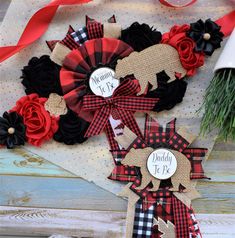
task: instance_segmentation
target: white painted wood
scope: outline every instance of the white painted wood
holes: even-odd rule
[[[123,212],[95,211],[83,210],[72,210],[50,209],[31,208],[9,207],[0,207],[0,235],[49,235],[56,233],[67,235],[72,235],[78,237],[83,237],[120,238],[124,236],[125,230],[125,218],[126,214]]]
[[[103,211],[77,210],[48,209],[36,208],[28,208],[14,207],[0,206],[0,235],[19,235],[26,237],[27,235],[36,236],[48,236],[53,233],[58,233],[64,235],[68,235],[78,237],[117,238],[124,237],[125,229],[125,220],[126,214],[125,212]],[[204,238],[235,238],[235,214],[198,214],[197,217],[199,221],[202,233]]]
[[[201,231],[202,231],[203,237],[204,238],[234,238],[235,236],[235,225],[234,227],[235,221],[235,214],[199,214],[195,216],[198,218]]]

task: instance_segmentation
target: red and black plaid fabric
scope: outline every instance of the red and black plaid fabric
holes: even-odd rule
[[[111,125],[110,122],[108,122],[105,129],[106,136],[108,140],[110,147],[111,151],[123,151],[121,150],[120,149],[120,148],[116,140],[114,139],[115,135]],[[115,157],[114,160],[115,162]]]
[[[88,22],[86,26],[87,28],[88,33],[88,37],[89,39],[93,39],[102,38],[103,36],[103,25],[100,23],[96,21],[91,21],[89,22]]]
[[[56,40],[46,41],[47,45],[52,52],[57,42],[59,42],[67,47],[72,50],[72,49],[76,49],[79,48],[79,44],[76,42],[75,41],[71,35],[74,31],[73,27],[70,25],[66,35],[63,40]]]
[[[188,209],[185,204],[184,204],[178,199],[174,196],[172,196],[172,200],[173,210],[174,221],[176,233],[176,237],[179,238],[189,238],[189,233],[188,214]]]
[[[175,132],[173,136],[172,136],[168,142],[168,143],[172,149],[177,150],[177,151],[182,152],[188,147],[190,143],[180,135],[176,132]]]
[[[58,40],[53,40],[49,41],[46,41],[47,45],[52,52],[55,47],[56,43],[61,42]]]
[[[144,142],[144,140],[140,138],[136,138],[127,150],[123,150],[111,151],[112,155],[114,160],[115,166],[111,174],[108,178],[112,180],[129,182],[133,182],[135,181],[137,176],[139,176],[140,173],[138,173],[139,169],[137,167],[133,166],[126,166],[120,163],[124,159],[130,148],[144,148],[148,145]]]
[[[202,161],[206,154],[208,150],[204,148],[186,148],[183,152],[184,155],[190,160],[192,169],[191,172],[191,176],[190,174],[191,179],[204,179],[209,177],[205,176],[202,164]]]
[[[131,186],[130,189],[142,198],[143,204],[143,210],[150,209],[148,208],[157,202],[161,204],[168,213],[169,213],[171,209],[170,206],[171,202],[170,202],[172,194],[172,192],[168,190],[170,189],[168,188],[160,188],[156,191],[155,192],[149,191],[152,187],[151,183],[145,188],[141,190],[136,189],[141,183],[141,175],[139,171],[140,170],[136,170],[138,171],[138,175],[137,175],[135,180]]]
[[[191,206],[190,210],[188,207],[188,220],[189,228],[190,238],[202,238],[202,237],[199,226],[198,221],[197,221],[193,210]]]
[[[163,127],[159,125],[159,123],[153,119],[147,114],[145,125],[145,136],[144,140],[138,137],[130,144],[129,150],[132,148],[139,149],[148,147],[156,148],[163,147],[168,148],[172,148],[176,150],[181,150],[182,153],[190,160],[191,164],[191,170],[190,179],[201,179],[208,178],[204,175],[204,171],[202,165],[202,160],[206,153],[208,149],[200,148],[187,148],[182,151],[184,147],[180,146],[182,142],[189,145],[190,144],[177,133],[175,131],[175,118],[168,123],[167,123],[165,131],[163,131]],[[133,176],[131,176],[131,180],[126,180],[126,178],[130,178],[125,175],[125,179],[120,179],[122,175],[118,176],[120,181],[133,181]],[[120,165],[119,171],[124,171],[124,168],[120,169],[122,165]],[[159,141],[158,141],[156,136],[159,136]],[[171,145],[168,141],[172,141]],[[115,179],[115,176],[111,177],[111,178]],[[147,130],[150,133],[146,133]],[[153,140],[152,138],[156,138]],[[175,149],[175,145],[177,145],[176,147]],[[168,184],[170,183],[165,183]]]
[[[146,113],[145,128],[145,139],[146,143],[153,148],[155,148],[164,147],[164,146],[173,135],[175,132],[175,123],[176,119],[174,119],[167,123],[165,127],[162,126],[155,120],[147,114]]]
[[[74,39],[71,35],[72,34],[67,34],[63,40],[59,42],[66,46],[71,50],[79,48],[80,46]]]
[[[92,95],[87,95],[83,97],[83,110],[95,111],[94,117],[85,135],[87,137],[88,137],[100,134],[106,126],[109,120],[110,115],[112,115],[114,119],[120,119],[124,125],[125,125],[131,130],[139,137],[142,137],[142,135],[134,116],[134,111],[150,111],[159,100],[160,99],[154,98],[146,98],[142,97],[132,96],[137,94],[139,90],[139,86],[138,81],[126,79],[122,84],[117,87],[113,94],[111,98],[104,98],[100,96]],[[113,108],[116,111],[113,114]],[[118,115],[118,118],[115,117]]]
[[[108,23],[116,23],[116,19],[115,15],[112,15],[108,20],[107,19]],[[96,21],[96,20],[86,15],[86,25],[91,22]]]
[[[104,33],[103,28],[103,24],[102,24],[94,19],[90,18],[91,17],[86,16],[86,25],[88,33],[88,37],[89,39],[93,39],[102,38]],[[114,14],[113,16],[111,16],[108,20],[109,23],[116,23],[116,19]]]
[[[166,222],[169,221],[173,223],[174,225],[174,219],[172,205],[172,194],[168,197],[167,201],[165,198],[162,202],[158,202],[155,207],[154,216],[156,219],[160,218],[164,221]],[[157,225],[154,225],[152,229],[152,233],[151,238],[161,238],[162,233],[159,230]],[[166,211],[165,207],[169,208]]]
[[[151,181],[144,189],[140,190],[137,189],[141,183],[141,176],[140,169],[136,167],[136,174],[131,177],[126,177],[134,182],[129,188],[141,198],[143,214],[148,214],[147,210],[153,206],[155,207],[155,213],[154,217],[161,217],[165,222],[170,221],[175,225],[176,234],[176,238],[200,238],[200,231],[192,210],[190,209],[173,195],[173,192],[169,191],[169,187],[170,185],[168,180],[162,181],[159,189],[155,192],[149,191],[152,187]],[[197,178],[204,178],[204,172],[201,163],[202,159],[208,150],[201,148],[188,148],[189,142],[175,131],[175,119],[168,123],[165,130],[154,120],[147,115],[145,125],[145,135],[144,139],[137,137],[131,144],[127,151],[125,151],[125,157],[130,148],[141,149],[148,147],[157,148],[161,146],[179,151],[185,155],[190,161],[192,166],[191,177],[192,179]],[[149,235],[149,228],[145,223],[144,227],[137,222],[135,229],[135,234],[141,234],[147,230]],[[160,238],[161,234],[158,230],[157,225],[152,228],[151,238]],[[140,211],[137,210],[138,214],[134,217],[138,220]],[[151,136],[150,133],[155,134],[156,137]],[[128,176],[131,176],[131,172],[128,171]],[[130,171],[135,168],[131,167]],[[154,142],[150,140],[154,138]],[[116,170],[116,176],[118,177],[117,172]],[[157,140],[159,136],[159,142]]]
[[[147,147],[148,147],[148,145],[145,141],[145,140],[140,137],[137,137],[130,145],[127,149],[130,150],[131,148],[138,149],[143,149]]]
[[[115,166],[115,167],[112,172],[108,178],[112,180],[130,182],[131,180],[131,182],[135,181],[136,177],[137,175],[138,177],[138,168],[137,168],[134,166],[125,166],[121,164],[121,162],[125,157],[128,152],[127,150],[118,150],[114,151],[111,151],[114,160]]]
[[[82,97],[88,93],[89,89],[88,84],[89,76],[93,71],[95,69],[101,65],[106,65],[107,67],[114,68],[118,59],[128,56],[133,50],[130,46],[119,40],[115,39],[101,38],[103,39],[98,39],[86,41],[81,47],[73,51],[67,55],[64,61],[60,74],[60,80],[62,88],[64,93],[64,97],[69,108],[78,114],[82,117],[81,112],[81,107],[80,105]]]

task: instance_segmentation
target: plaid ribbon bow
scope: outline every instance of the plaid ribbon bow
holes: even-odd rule
[[[86,110],[95,111],[95,114],[90,126],[84,136],[89,137],[100,134],[106,126],[109,121],[110,114],[115,119],[119,119],[128,127],[134,132],[138,126],[133,115],[135,111],[150,111],[159,100],[158,98],[146,98],[134,96],[139,92],[139,84],[136,83],[136,80],[125,80],[113,93],[112,97],[108,98],[104,98],[100,96],[92,95],[88,95],[84,96],[83,101],[83,109]]]

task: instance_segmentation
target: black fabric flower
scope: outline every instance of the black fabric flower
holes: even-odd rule
[[[187,87],[187,83],[182,79],[175,79],[174,81],[167,83],[170,78],[169,77],[165,72],[166,71],[161,71],[161,72],[157,74],[157,78],[158,86],[156,89],[147,93],[146,97],[155,98],[160,98],[159,102],[157,103],[153,109],[153,111],[155,111],[159,112],[164,110],[168,110],[172,109],[175,105],[181,102],[182,102]]]
[[[221,43],[223,39],[224,34],[220,31],[221,27],[214,22],[209,19],[207,19],[204,23],[201,19],[196,22],[190,24],[190,29],[188,33],[188,36],[194,40],[196,44],[195,51],[199,52],[203,52],[207,55],[211,56],[215,49],[221,47]]]
[[[80,117],[77,116],[77,114],[70,110],[69,110],[66,115],[61,115],[60,118],[59,123],[59,127],[58,131],[54,134],[54,139],[59,142],[62,142],[68,145],[72,145],[78,143],[82,143],[88,139],[84,136],[84,135],[90,124],[90,123]]]
[[[14,148],[14,146],[24,145],[25,141],[26,141],[26,137],[25,133],[26,129],[25,125],[23,123],[23,118],[15,112],[9,112],[11,113],[5,112],[3,115],[3,117],[0,117],[0,144],[2,145],[6,145],[8,149],[10,149]]]
[[[128,44],[136,51],[142,51],[142,50],[151,46],[157,44],[161,41],[162,37],[161,33],[152,27],[144,23],[145,24],[139,24],[138,22],[134,22],[130,27],[121,31],[121,35],[120,39]]]
[[[48,55],[44,55],[39,58],[35,57],[34,57],[30,60],[27,66],[25,66],[22,70],[22,77],[20,78],[23,78],[22,83],[25,87],[25,92],[28,96],[28,94],[36,93],[41,97],[46,97],[48,98],[50,93],[56,93],[60,95],[62,95],[62,90],[60,84],[60,80],[59,78],[61,66],[58,65],[53,62]]]

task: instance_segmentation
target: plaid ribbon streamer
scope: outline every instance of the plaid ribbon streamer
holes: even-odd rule
[[[135,214],[133,232],[133,238],[150,238],[152,233],[153,220],[154,212],[154,206],[151,206],[148,210],[143,212],[141,198],[136,204],[135,210]]]
[[[144,202],[142,197],[136,204],[135,213],[134,227],[133,232],[133,237],[146,237],[157,238],[161,237],[159,230],[154,226],[153,228],[153,217],[157,218],[159,217],[165,221],[165,222],[170,221],[175,225],[176,235],[177,238],[199,238],[200,232],[199,228],[192,209],[190,209],[174,196],[171,192],[164,189],[160,189],[156,192],[153,192],[152,195],[157,198],[155,203],[150,206],[145,210],[143,206]]]
[[[190,238],[202,238],[202,237],[199,226],[198,221],[197,221],[193,210],[192,207],[189,209],[188,210],[188,219],[189,227],[189,231],[190,235],[189,233]]]
[[[111,125],[110,122],[108,122],[105,129],[106,134],[110,147],[112,151],[120,151],[119,145],[118,144],[116,140],[114,139],[115,135]]]
[[[86,110],[95,111],[94,117],[85,135],[87,137],[88,137],[100,134],[106,126],[109,120],[109,116],[112,114],[116,120],[117,119],[121,119],[123,123],[131,129],[138,136],[143,137],[137,123],[133,115],[135,111],[146,111],[151,110],[154,106],[159,100],[158,98],[145,98],[134,96],[129,96],[137,93],[139,89],[139,85],[137,85],[134,81],[130,80],[126,80],[126,82],[120,85],[114,92],[112,97],[107,99],[99,96],[93,95],[88,95],[84,96],[83,101],[83,109]],[[112,111],[116,111],[114,116]],[[118,113],[119,118],[115,118]]]
[[[189,238],[189,227],[187,214],[187,210],[188,208],[179,200],[174,196],[172,196],[172,202],[174,213],[173,211],[174,217],[175,226],[176,232],[176,237],[179,238]]]

